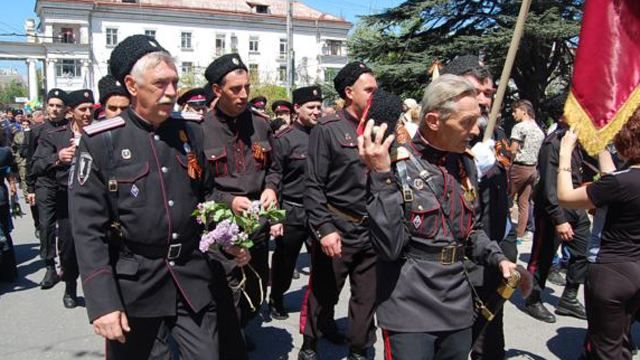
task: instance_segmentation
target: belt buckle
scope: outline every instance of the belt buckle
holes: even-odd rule
[[[452,265],[455,261],[456,256],[457,248],[456,246],[446,246],[441,250],[440,257],[440,263],[444,265]]]
[[[407,185],[407,187],[403,187],[402,193],[404,202],[413,202],[414,199],[413,192]]]
[[[168,251],[167,258],[168,260],[172,260],[176,259],[180,256],[182,245],[183,244],[171,244]]]

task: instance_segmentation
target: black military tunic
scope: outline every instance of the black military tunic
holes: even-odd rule
[[[272,258],[271,299],[277,301],[281,301],[283,295],[290,287],[294,269],[302,244],[308,240],[309,236],[306,224],[306,216],[303,201],[305,189],[305,178],[306,162],[308,150],[309,134],[312,128],[308,128],[296,121],[276,134],[274,141],[274,154],[272,164],[269,170],[268,187],[278,189],[281,206],[286,212],[286,218],[284,222],[284,235],[276,239],[276,248]]]
[[[59,254],[63,271],[63,277],[65,281],[74,281],[78,276],[78,268],[71,230],[68,209],[68,199],[67,188],[69,180],[69,170],[72,164],[60,162],[58,152],[65,148],[70,146],[75,136],[70,124],[55,127],[39,138],[40,143],[33,156],[32,170],[36,173],[54,173],[56,182],[55,195],[55,216],[58,226],[58,244]]]
[[[202,227],[198,225],[191,214],[196,207],[212,191],[212,180],[209,172],[203,171],[195,180],[188,175],[188,154],[192,151],[199,164],[204,164],[203,137],[200,127],[191,122],[169,118],[156,129],[129,109],[116,118],[95,124],[93,129],[86,128],[78,148],[69,186],[70,204],[70,216],[75,220],[72,227],[90,321],[116,310],[125,310],[129,316],[142,318],[175,316],[179,299],[194,313],[198,313],[211,303],[212,297],[209,287],[212,281],[212,272],[205,257],[198,249]],[[116,218],[120,222],[123,241],[108,238],[109,228]]]
[[[308,150],[309,134],[312,128],[305,127],[298,122],[295,122],[276,134],[274,141],[274,154],[271,168],[269,170],[269,175],[267,187],[276,189],[281,199],[283,208],[287,210],[287,214],[286,223],[294,225],[306,225],[306,216],[304,211],[303,200],[305,189],[305,176]]]
[[[272,132],[267,122],[247,109],[237,117],[232,118],[217,108],[207,114],[202,124],[204,135],[204,153],[209,169],[214,175],[214,185],[213,200],[226,203],[230,208],[234,197],[243,196],[253,201],[259,200],[262,192],[265,188],[265,183],[272,156]],[[262,221],[262,226],[251,235],[254,245],[251,249],[251,264],[261,278],[254,277],[252,272],[248,272],[249,277],[245,284],[245,291],[251,299],[255,309],[251,309],[251,305],[245,302],[246,298],[238,291],[234,293],[234,298],[241,321],[244,325],[256,312],[264,298],[269,278],[268,253],[268,223]],[[244,277],[234,261],[218,254],[216,258],[221,261],[227,273],[230,285],[236,287]]]
[[[335,115],[320,119],[319,124],[312,130],[309,145],[309,155],[306,188],[304,203],[311,227],[315,236],[319,239],[340,229],[343,237],[343,242],[352,245],[357,245],[368,241],[368,236],[351,236],[350,231],[341,224],[340,217],[330,210],[327,204],[343,213],[356,218],[366,217],[366,193],[367,171],[366,167],[360,160],[358,154],[356,130],[359,122],[347,112],[342,110]]]
[[[254,115],[251,111],[247,110],[236,118],[231,118],[218,109],[207,114],[202,124],[203,131],[205,135],[204,151],[209,165],[215,176],[214,200],[222,201],[230,206],[234,196],[245,196],[252,200],[258,200],[265,186],[266,171],[271,163],[272,139],[272,133],[268,124],[265,120]]]
[[[36,171],[33,167],[33,157],[43,135],[53,130],[67,125],[67,120],[64,119],[58,122],[45,121],[45,122],[32,128],[28,135],[29,139],[27,141],[29,145],[27,152],[28,157],[27,170],[27,184],[28,192],[36,195],[36,203],[38,208],[39,218],[39,222],[40,256],[47,261],[53,266],[53,260],[56,256],[55,241],[55,230],[56,216],[55,218],[56,191],[57,187],[55,170],[51,169],[48,171]]]
[[[564,243],[570,255],[566,278],[568,284],[581,284],[585,282],[587,267],[587,248],[591,235],[591,224],[586,212],[580,209],[565,209],[559,205],[557,195],[557,175],[559,160],[559,153],[561,140],[567,130],[565,126],[561,126],[546,137],[541,147],[538,159],[538,167],[540,179],[534,190],[534,214],[536,230],[534,235],[528,269],[534,276],[534,290],[529,300],[539,300],[540,294],[545,287],[548,274],[551,267],[553,258],[562,242],[555,230],[555,226],[568,222],[574,230],[573,240]],[[574,188],[580,187],[583,181],[582,168],[583,157],[581,148],[579,144],[573,151],[571,160],[572,168],[572,182]]]
[[[404,146],[420,165],[422,169],[409,160],[399,160],[395,172],[371,173],[371,195],[367,207],[370,218],[371,237],[378,254],[378,297],[379,305],[376,312],[380,327],[386,330],[407,333],[429,333],[465,329],[471,327],[473,320],[472,290],[464,274],[462,259],[465,251],[475,260],[493,266],[505,259],[497,243],[490,240],[482,229],[476,199],[473,194],[474,168],[472,162],[465,160],[465,155],[458,155],[457,169],[445,168],[447,153],[428,146],[418,133],[411,143]],[[401,175],[398,170],[401,161],[406,166],[405,187],[414,196],[403,196]],[[428,180],[419,175],[424,168],[428,173]],[[451,247],[444,253],[445,247]]]
[[[367,226],[366,199],[367,168],[359,158],[357,144],[357,132],[358,120],[342,109],[337,114],[320,119],[318,124],[312,129],[309,139],[304,204],[314,240],[312,244],[312,275],[301,314],[301,334],[316,339],[328,332],[333,316],[333,307],[337,304],[340,292],[348,275],[352,285],[349,306],[350,319],[347,339],[353,352],[360,352],[375,343],[375,328],[373,318],[376,296],[375,267],[376,255],[369,238],[369,231]],[[342,255],[331,259],[322,252],[320,241],[323,237],[337,231],[341,238]]]

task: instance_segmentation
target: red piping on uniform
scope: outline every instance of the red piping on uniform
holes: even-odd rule
[[[96,276],[101,274],[102,273],[110,273],[112,272],[111,268],[100,268],[92,273],[86,278],[84,280],[82,283],[83,283],[83,285],[87,284],[96,277]]]
[[[170,212],[168,206],[168,200],[166,196],[166,188],[164,183],[163,176],[160,170],[161,166],[153,141],[150,133],[149,138],[151,147],[156,163],[157,170],[159,175],[159,180],[162,192],[163,201],[163,205],[165,209],[167,219],[168,229],[168,235],[167,242],[168,246],[171,242],[172,232],[172,225]],[[168,263],[168,260],[165,258],[164,260],[168,270],[172,277],[176,286],[191,309],[195,312],[195,308],[191,303],[188,298],[175,275],[172,271],[171,267]]]
[[[309,275],[309,279],[308,284],[303,300],[302,307],[300,313],[300,319],[299,323],[300,333],[304,335],[305,333],[308,316],[308,303],[311,292],[313,288],[312,285],[313,277],[314,273],[313,269],[313,265],[312,263],[311,271]],[[313,259],[314,251],[314,246],[311,246],[311,259]]]
[[[545,240],[540,237],[544,236],[546,227],[545,221],[542,221],[543,216],[534,216],[535,224],[534,240],[535,247],[532,251],[531,257],[528,264],[527,269],[530,273],[534,274],[537,270],[538,266],[538,262],[540,254],[542,243]]]
[[[382,328],[382,332],[384,341],[384,354],[385,360],[393,360],[392,350],[391,347],[390,338],[388,330]]]

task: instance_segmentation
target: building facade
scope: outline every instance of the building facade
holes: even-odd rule
[[[43,0],[37,0],[35,9],[40,21],[33,41],[45,48],[45,71],[47,89],[58,87],[65,89],[87,87],[96,90],[98,80],[108,73],[108,59],[113,48],[123,39],[133,34],[145,34],[155,37],[176,59],[183,86],[198,86],[204,84],[204,70],[216,57],[229,53],[238,53],[247,65],[254,81],[267,84],[286,85],[286,56],[288,45],[286,28],[287,0]],[[342,19],[313,9],[300,2],[293,1],[293,36],[295,87],[332,79],[336,71],[347,63],[346,39],[352,24]]]

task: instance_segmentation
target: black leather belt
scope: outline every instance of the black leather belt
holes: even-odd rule
[[[436,246],[422,245],[424,244],[416,245],[418,244],[408,246],[405,254],[411,257],[419,260],[439,262],[444,265],[450,265],[463,260],[465,255],[464,246],[462,245]]]
[[[298,201],[286,199],[283,199],[283,203],[294,207],[298,207],[303,208],[304,206],[304,205],[300,200],[300,202]]]
[[[368,221],[368,215],[361,215],[353,214],[344,210],[338,208],[328,203],[327,205],[328,210],[335,215],[345,220],[358,225],[365,225]]]
[[[197,242],[194,241],[190,243],[179,243],[167,245],[157,246],[132,242],[125,242],[125,248],[136,254],[153,259],[165,258],[168,260],[175,260],[181,257],[192,253],[195,249]]]
[[[538,164],[533,163],[535,164],[531,164],[520,162],[513,162],[514,165],[529,167],[534,167]]]

